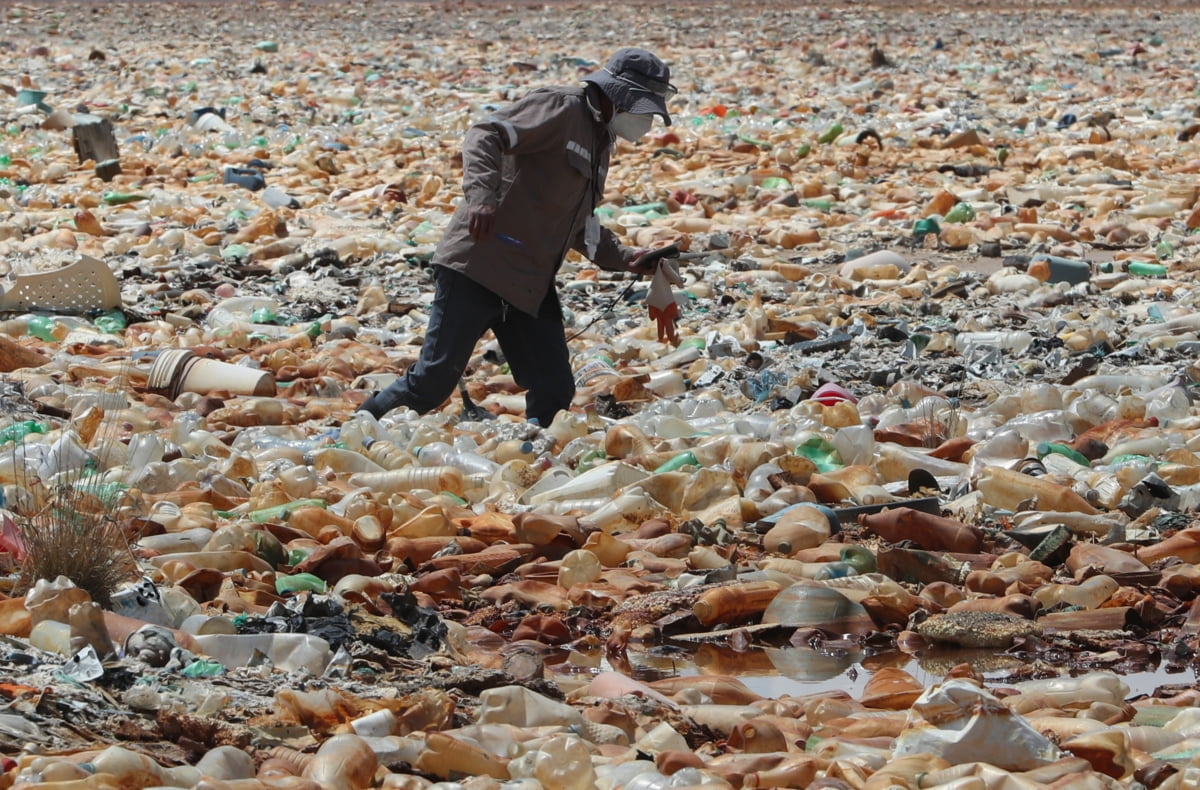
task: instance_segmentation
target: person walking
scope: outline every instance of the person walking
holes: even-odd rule
[[[627,47],[614,52],[604,67],[584,77],[581,87],[540,87],[469,128],[463,142],[463,196],[432,258],[435,293],[420,356],[396,382],[371,396],[358,408],[378,418],[401,405],[423,414],[443,404],[462,376],[478,340],[491,329],[518,385],[526,390],[526,418],[545,426],[571,405],[575,389],[555,277],[569,249],[577,250],[602,269],[652,275],[656,262],[642,262],[648,251],[625,247],[593,214],[603,196],[611,149],[617,136],[634,142],[649,132],[655,116],[671,125],[667,102],[676,92],[667,65],[646,49]]]

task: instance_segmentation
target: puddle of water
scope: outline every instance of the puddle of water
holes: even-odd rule
[[[630,673],[635,679],[649,681],[670,677],[710,675],[735,676],[753,691],[765,697],[801,696],[841,689],[857,700],[862,697],[866,685],[873,673],[885,667],[895,667],[906,671],[926,687],[940,683],[951,668],[968,662],[992,685],[1003,685],[1028,665],[1019,659],[986,650],[960,650],[930,651],[918,657],[896,651],[865,656],[861,649],[818,650],[805,647],[757,648],[742,652],[712,645],[703,645],[693,653],[673,652],[629,652]],[[1163,686],[1194,686],[1197,682],[1195,667],[1164,664],[1137,672],[1119,673],[1130,689],[1130,698],[1152,695]],[[1071,670],[1074,676],[1105,669],[1099,668]]]

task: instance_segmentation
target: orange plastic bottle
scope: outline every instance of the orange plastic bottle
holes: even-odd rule
[[[858,517],[859,523],[886,540],[895,543],[909,539],[926,550],[962,553],[977,553],[981,544],[979,535],[971,526],[959,521],[946,518],[904,507],[900,507]]]
[[[693,606],[693,612],[699,621],[705,625],[711,625],[718,622],[728,623],[743,620],[760,615],[784,587],[775,581],[754,581],[721,587],[706,591],[696,601]]]

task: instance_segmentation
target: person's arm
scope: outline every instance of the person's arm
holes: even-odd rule
[[[463,189],[466,202],[469,207],[468,227],[472,237],[478,240],[490,237],[494,229],[494,219],[501,184],[503,156],[520,155],[546,149],[561,140],[563,128],[570,105],[568,96],[548,91],[534,91],[516,102],[498,110],[471,127],[465,135],[463,147]]]
[[[638,249],[631,248],[621,244],[614,233],[604,226],[600,226],[599,241],[592,262],[602,269],[610,271],[637,271],[630,265],[635,261],[646,251]],[[573,248],[586,255],[585,228],[576,238]]]

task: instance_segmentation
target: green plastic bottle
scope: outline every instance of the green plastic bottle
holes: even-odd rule
[[[807,458],[813,462],[819,472],[826,473],[842,468],[844,465],[835,447],[827,440],[820,436],[812,436],[795,448],[795,454]]]
[[[27,420],[10,425],[3,429],[0,429],[0,446],[9,442],[18,442],[31,433],[44,434],[47,432],[47,426],[41,423],[31,420]]]
[[[127,326],[127,321],[123,312],[118,309],[111,309],[103,312],[95,318],[93,322],[96,328],[103,332],[113,334],[117,334],[123,331]]]
[[[677,471],[683,467],[688,466],[696,467],[702,466],[692,451],[686,451],[678,454],[654,470],[655,474],[667,472]]]
[[[1139,261],[1132,261],[1127,264],[1126,271],[1130,274],[1142,277],[1156,278],[1165,277],[1167,273],[1167,268],[1165,265]]]
[[[108,205],[123,205],[148,200],[151,198],[147,195],[136,193],[122,193],[113,191],[109,191],[104,193],[102,198],[104,203]]]
[[[945,216],[945,221],[955,223],[964,223],[975,219],[976,214],[974,209],[969,204],[962,202],[958,202]]]
[[[832,143],[844,132],[844,128],[840,122],[834,122],[818,137],[818,142],[824,144]]]
[[[200,659],[197,659],[183,668],[179,673],[185,677],[192,678],[206,678],[219,676],[225,672],[223,665],[219,662]]]
[[[1089,468],[1091,464],[1090,460],[1072,448],[1058,443],[1042,442],[1037,445],[1037,454],[1040,459],[1052,453],[1064,456],[1081,465]]]
[[[277,593],[281,595],[292,593],[307,591],[318,593],[324,593],[327,588],[325,581],[311,573],[300,573],[289,575],[277,575],[275,584]]]
[[[654,213],[665,214],[668,212],[668,208],[664,202],[653,202],[645,204],[633,206],[623,206],[621,210],[627,213],[644,214]]]
[[[27,330],[29,335],[47,342],[58,342],[59,339],[54,335],[53,330],[58,324],[51,318],[44,316],[33,316],[27,320]]]
[[[294,510],[303,507],[314,506],[324,508],[328,506],[324,500],[313,498],[295,500],[287,503],[250,512],[249,519],[254,523],[263,523],[283,519]]]

